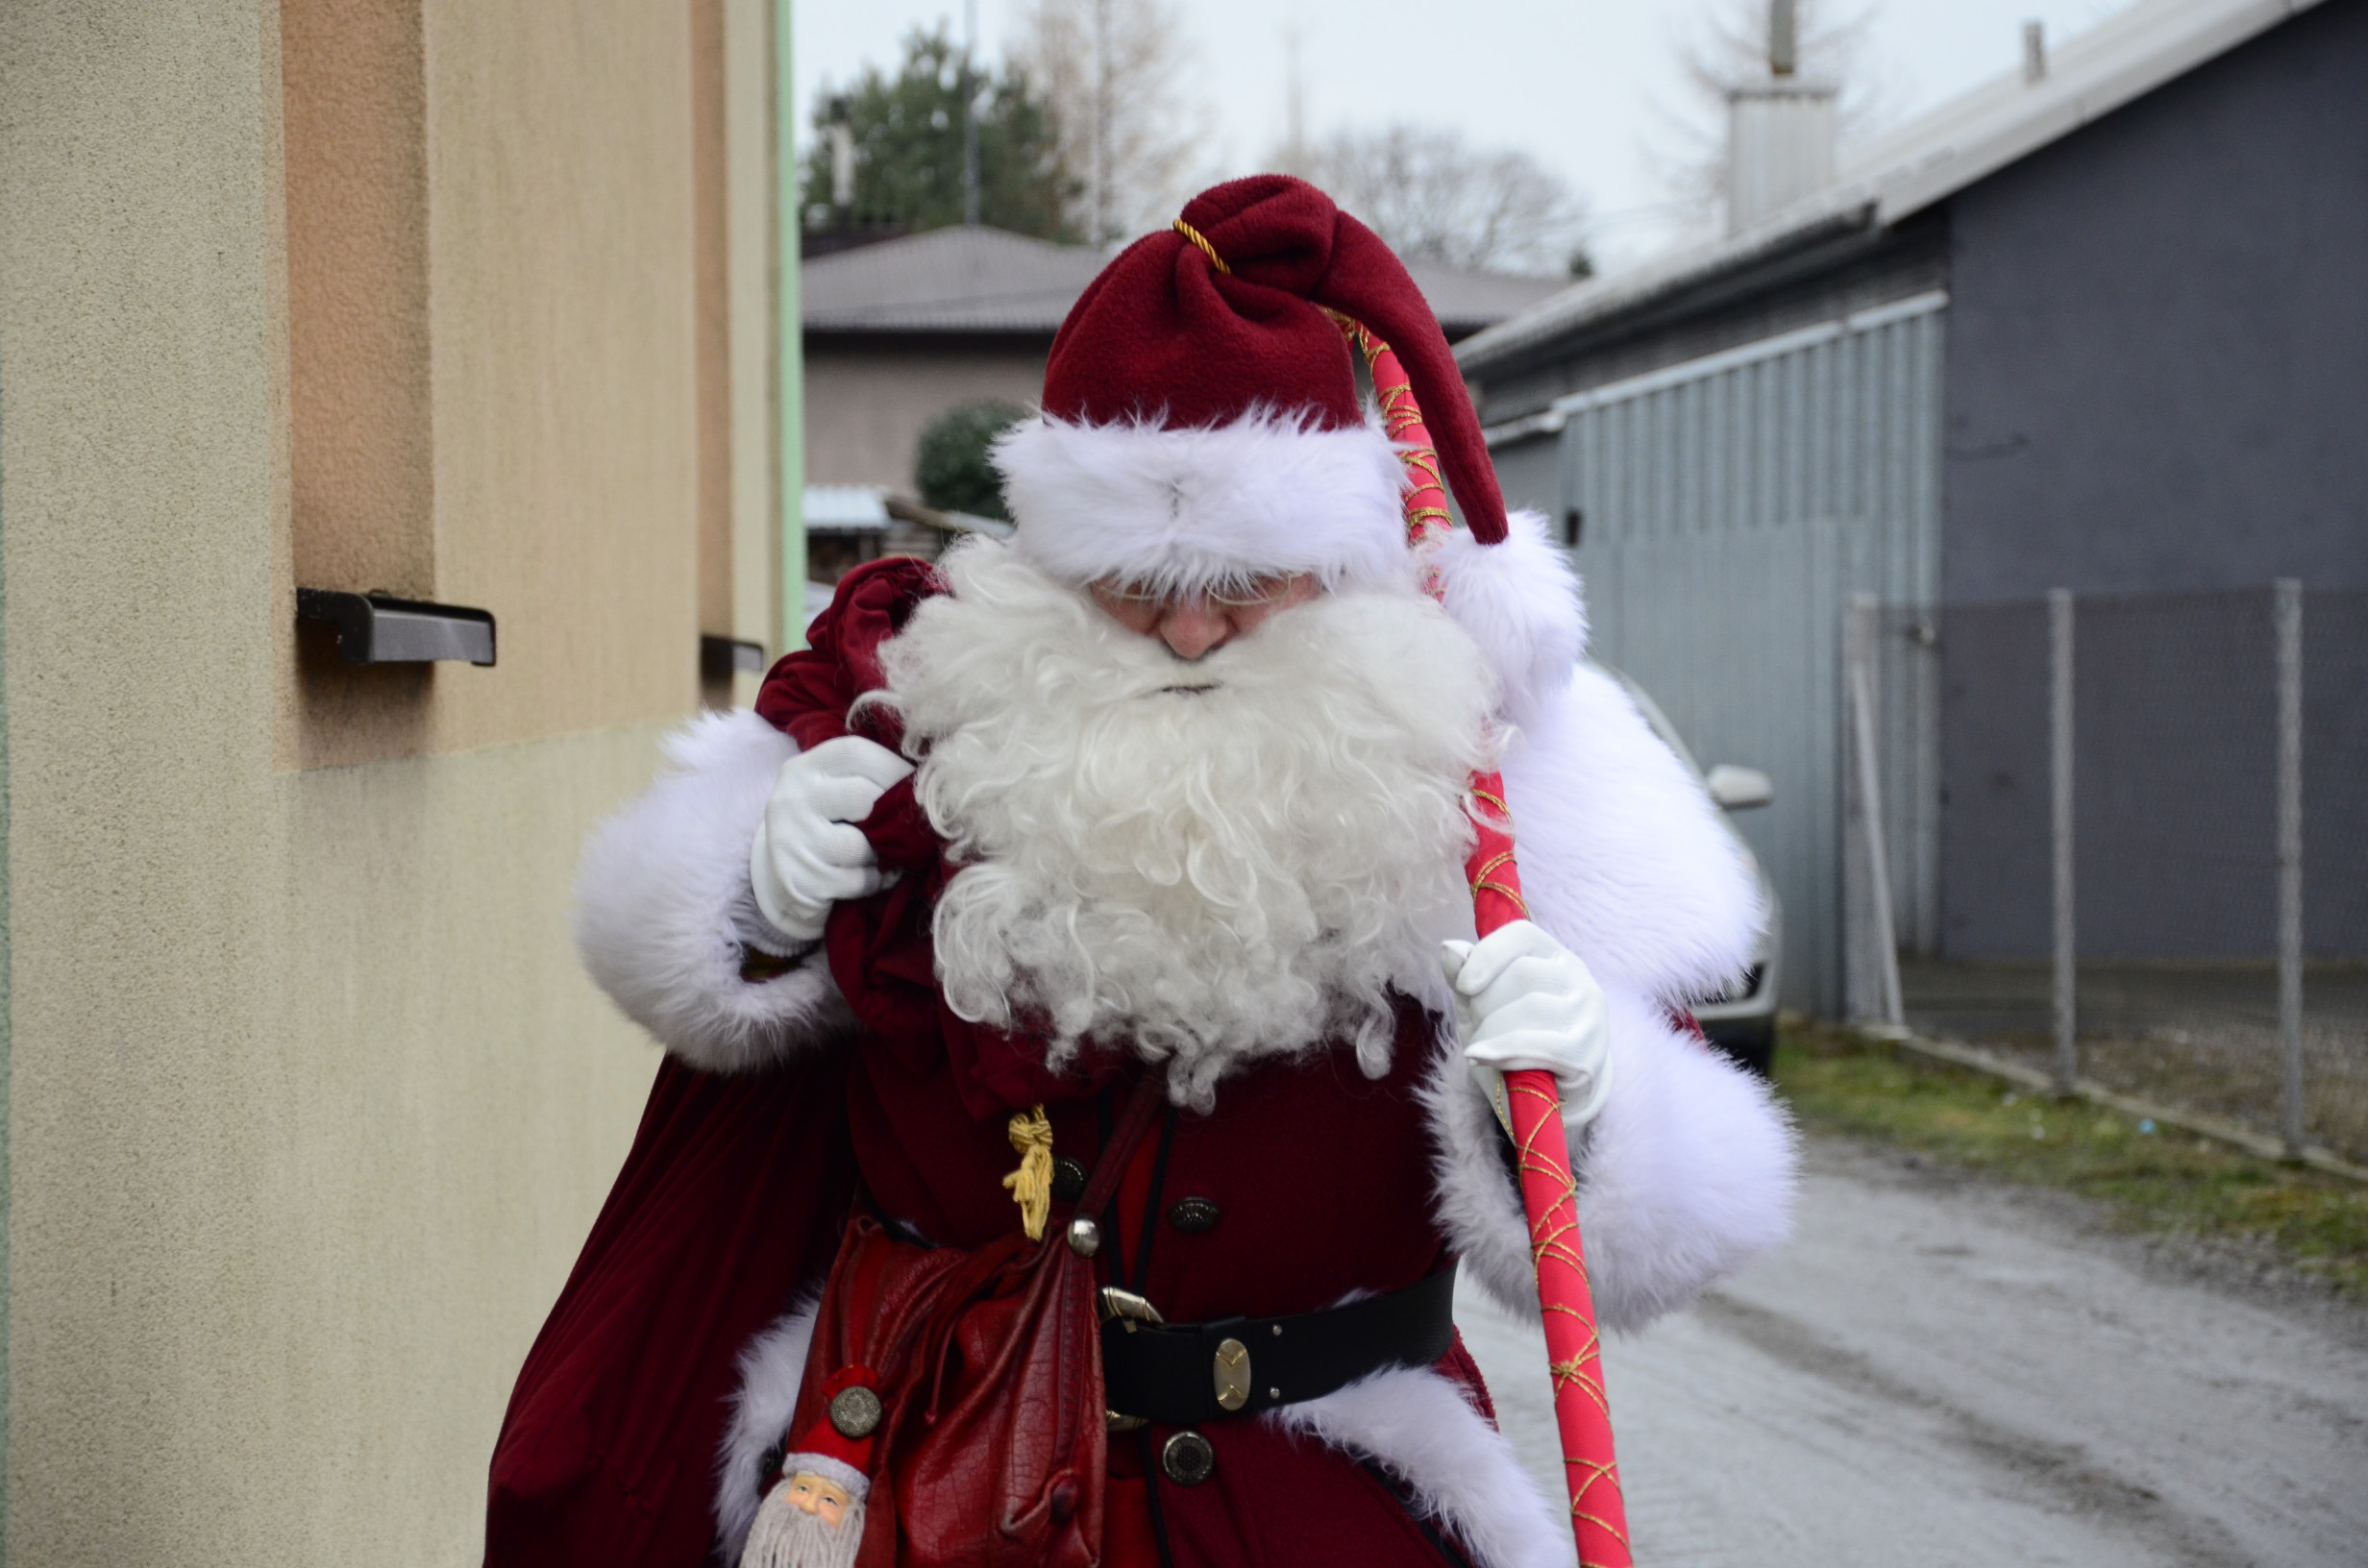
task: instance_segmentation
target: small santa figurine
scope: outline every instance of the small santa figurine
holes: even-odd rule
[[[766,1454],[757,1478],[766,1497],[751,1523],[739,1560],[743,1568],[853,1568],[863,1537],[873,1438],[883,1413],[869,1368],[855,1362],[835,1372],[822,1387],[824,1413],[801,1433],[785,1434],[779,1446]]]
[[[1490,1097],[1504,1069],[1547,1069],[1561,1087],[1595,1302],[1606,1327],[1630,1330],[1682,1304],[1785,1235],[1793,1165],[1789,1130],[1764,1085],[1705,1044],[1686,1009],[1739,977],[1762,918],[1754,882],[1702,790],[1611,677],[1586,662],[1579,584],[1541,517],[1505,514],[1475,416],[1434,316],[1387,247],[1306,183],[1265,176],[1214,187],[1115,258],[1077,302],[1051,350],[1041,409],[996,445],[1015,535],[855,571],[751,711],[700,718],[672,746],[670,771],[595,836],[580,874],[578,939],[592,975],[669,1053],[629,1166],[521,1380],[495,1460],[489,1563],[908,1563],[898,1446],[934,1420],[910,1368],[832,1363],[842,1242],[856,1229],[953,1265],[991,1250],[1075,1244],[1101,1288],[1097,1562],[1141,1568],[1355,1562],[1362,1568],[1566,1564],[1566,1514],[1517,1463],[1451,1316],[1458,1269],[1517,1313],[1541,1311],[1508,1139]],[[1344,318],[1388,341],[1403,361],[1467,526],[1420,559],[1407,547],[1401,453],[1359,389]],[[1475,942],[1464,864],[1477,809],[1511,813],[1531,917]],[[1157,1111],[1131,1147],[1118,1132],[1144,1084]],[[1466,781],[1493,766],[1507,798],[1474,805]],[[1107,1201],[1080,1202],[1108,1151]]]

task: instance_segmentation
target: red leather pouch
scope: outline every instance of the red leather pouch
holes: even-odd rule
[[[1049,1224],[1041,1242],[1017,1233],[977,1250],[922,1247],[896,1239],[867,1214],[851,1219],[822,1298],[792,1431],[804,1431],[825,1415],[820,1391],[835,1371],[853,1364],[873,1369],[884,1411],[875,1441],[859,1568],[1097,1568],[1101,1558],[1105,1476],[1105,1411],[1094,1262],[1071,1247],[1065,1228]],[[1158,1111],[1165,1075],[1152,1070],[1137,1086],[1073,1213],[1098,1215],[1114,1192],[1130,1154]]]

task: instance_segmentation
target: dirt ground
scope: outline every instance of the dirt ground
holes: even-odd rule
[[[2082,1072],[2114,1089],[2232,1118],[2267,1136],[2279,1133],[2283,1073],[2275,967],[2265,962],[2089,962],[2079,965],[2076,1012]],[[1921,1034],[2002,1048],[2045,1070],[2054,1050],[2052,968],[2045,963],[1903,961],[1901,974],[1908,1022]],[[2368,1163],[2368,962],[2314,961],[2305,968],[2303,1044],[2306,1137],[2352,1160]]]
[[[1823,1139],[1811,1142],[1795,1240],[1687,1311],[1608,1348],[1606,1360],[1637,1563],[1645,1568],[1905,1568],[2248,1564],[2291,1568],[2359,1563],[2368,1535],[2368,1313],[2215,1255],[2185,1253],[2106,1233],[2079,1200],[1993,1186],[1906,1157]],[[1554,1496],[1561,1488],[1541,1337],[1472,1294],[1457,1314],[1525,1462]]]

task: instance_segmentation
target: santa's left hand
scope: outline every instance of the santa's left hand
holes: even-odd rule
[[[1478,943],[1443,943],[1442,965],[1457,1000],[1465,1058],[1496,1103],[1502,1072],[1524,1069],[1548,1070],[1557,1080],[1566,1127],[1574,1131],[1598,1115],[1608,1093],[1610,1025],[1605,994],[1585,963],[1539,926],[1520,919],[1496,930]]]

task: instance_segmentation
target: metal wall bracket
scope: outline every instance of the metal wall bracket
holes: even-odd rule
[[[701,667],[703,678],[716,682],[727,681],[739,672],[762,675],[768,667],[765,648],[763,644],[703,633],[700,639]]]
[[[340,661],[358,665],[454,660],[489,668],[496,663],[496,618],[486,610],[401,600],[382,594],[359,594],[300,587],[297,592],[298,619],[329,623],[335,626]]]

